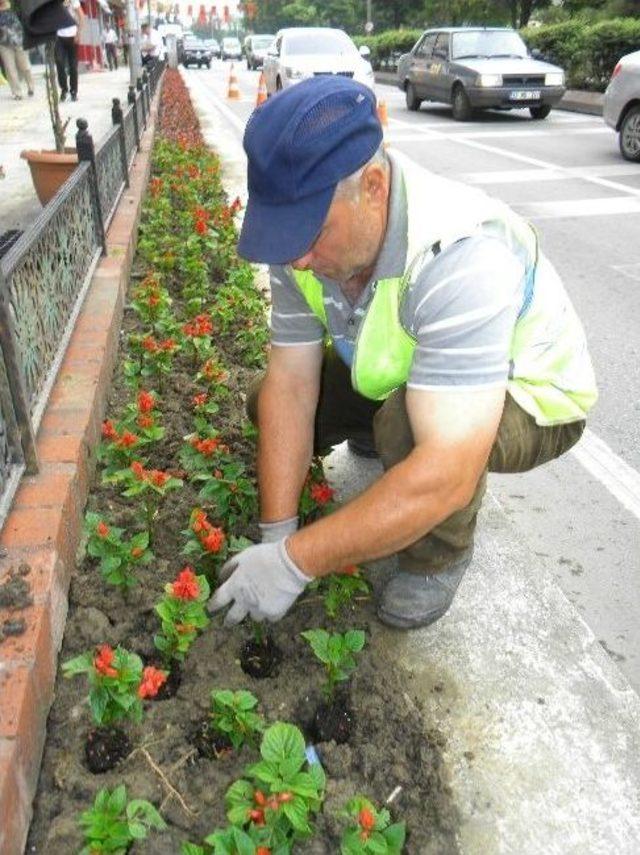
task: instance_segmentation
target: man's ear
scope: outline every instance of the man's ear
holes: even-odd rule
[[[370,202],[377,206],[386,205],[387,201],[389,187],[388,174],[386,170],[378,163],[373,163],[368,166],[363,173],[361,190],[364,197]]]

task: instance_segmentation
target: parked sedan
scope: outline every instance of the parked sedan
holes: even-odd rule
[[[197,65],[200,69],[204,64],[208,69],[215,54],[210,42],[193,36],[184,39],[181,54],[181,61],[186,69],[191,65]]]
[[[328,28],[288,28],[279,31],[268,51],[264,61],[264,73],[268,95],[295,84],[303,79],[314,76],[335,74],[351,78],[374,89],[374,76],[371,64],[366,60],[370,50],[365,47],[358,49],[348,35],[343,30]]]
[[[223,60],[230,59],[240,60],[242,56],[242,48],[239,40],[234,37],[226,37],[222,39],[221,53],[221,57]]]
[[[444,28],[426,31],[410,52],[401,57],[398,66],[398,85],[406,94],[406,103],[409,110],[418,110],[423,100],[451,103],[454,120],[465,121],[471,118],[474,108],[494,108],[505,110],[528,106],[533,119],[545,119],[565,93],[564,74],[561,68],[530,56],[526,46],[517,32],[507,28],[466,28]]]
[[[622,57],[615,68],[611,80],[604,95],[603,108],[603,116],[606,123],[619,132],[619,145],[622,156],[626,159],[635,162],[640,162],[640,50]]]
[[[262,66],[268,49],[274,40],[275,36],[268,34],[256,34],[248,36],[245,40],[244,47],[246,60],[248,69],[254,70]]]

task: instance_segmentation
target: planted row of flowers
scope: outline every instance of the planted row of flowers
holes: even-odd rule
[[[113,768],[137,750],[130,729],[144,720],[149,703],[169,699],[178,691],[192,646],[211,622],[205,607],[224,561],[250,544],[259,508],[253,467],[255,430],[243,416],[243,392],[230,383],[231,372],[245,381],[263,364],[268,338],[265,300],[254,287],[252,269],[236,257],[234,217],[240,206],[238,199],[228,205],[221,184],[219,159],[204,147],[193,111],[178,72],[166,72],[160,116],[160,136],[153,151],[153,172],[144,211],[124,335],[120,398],[102,427],[97,488],[85,517],[87,572],[99,577],[101,607],[108,613],[109,605],[152,612],[156,630],[142,651],[103,643],[65,661],[61,670],[67,679],[83,674],[88,681],[88,703],[94,725],[84,745],[87,768],[97,775]],[[222,760],[231,753],[259,751],[260,759],[246,766],[242,778],[230,783],[224,800],[228,827],[218,828],[198,843],[182,840],[182,855],[260,855],[289,853],[314,834],[313,819],[322,809],[327,776],[300,729],[290,722],[266,722],[253,692],[222,687],[210,690],[210,712],[190,737],[199,756]],[[365,644],[365,631],[348,628],[343,633],[312,627],[301,634],[325,670],[322,701],[308,737],[345,743],[351,736],[352,717],[338,688],[350,679]],[[167,826],[160,811],[145,799],[128,799],[124,784],[98,791],[93,806],[79,816],[87,853],[127,852],[133,842]],[[405,836],[404,823],[392,823],[389,813],[360,794],[344,804],[341,851],[347,855],[402,852]],[[358,599],[369,597],[369,586],[355,566],[311,586],[309,597],[321,600],[328,621],[352,612]],[[252,679],[276,675],[282,654],[262,625],[254,624],[241,649],[240,666]],[[319,460],[313,463],[301,498],[300,514],[303,524],[335,507]]]

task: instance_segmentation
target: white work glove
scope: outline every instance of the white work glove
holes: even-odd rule
[[[261,543],[274,543],[295,533],[298,528],[299,518],[296,516],[291,518],[271,523],[259,522],[259,528],[261,535]]]
[[[268,620],[274,622],[282,618],[312,579],[304,574],[295,564],[287,553],[284,538],[276,543],[266,543],[252,546],[239,553],[225,563],[220,572],[220,579],[223,583],[209,601],[207,608],[211,614],[233,603],[225,618],[225,625],[238,624],[248,613],[254,621]]]

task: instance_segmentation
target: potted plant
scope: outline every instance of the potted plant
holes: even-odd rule
[[[45,77],[47,98],[55,145],[55,150],[23,150],[20,156],[28,162],[37,196],[43,205],[51,199],[77,166],[78,160],[75,149],[65,148],[65,133],[69,118],[63,122],[60,115],[58,92],[56,84],[55,53],[55,41],[48,41],[45,47],[46,64]]]

